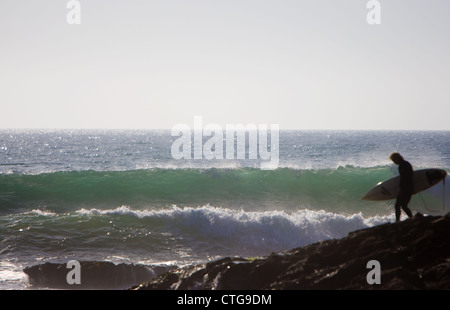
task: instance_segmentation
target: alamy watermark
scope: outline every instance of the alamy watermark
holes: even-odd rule
[[[381,3],[377,0],[369,0],[366,5],[366,7],[369,11],[366,16],[366,20],[369,25],[377,25],[381,24]],[[81,24],[81,5],[79,1],[75,0],[69,0],[66,5],[66,8],[69,10],[66,16],[66,20],[68,24],[73,25],[77,25]]]
[[[375,260],[369,260],[366,266],[367,269],[371,269],[368,273],[366,277],[366,280],[369,285],[377,284],[381,284],[381,266],[379,261]]]
[[[67,273],[66,280],[69,285],[80,284],[81,284],[81,266],[79,261],[75,260],[71,260],[66,264],[66,268],[71,270]]]
[[[381,23],[381,5],[379,1],[375,0],[371,0],[367,2],[366,8],[370,10],[369,11],[366,16],[366,20],[369,25],[380,25]]]
[[[179,136],[172,144],[171,149],[172,157],[177,160],[186,159],[204,159],[208,160],[219,159],[239,159],[260,160],[260,169],[274,169],[278,168],[279,160],[279,124],[271,124],[269,129],[267,124],[248,124],[244,126],[243,124],[226,124],[225,131],[219,124],[208,124],[203,127],[203,121],[201,116],[194,116],[194,129],[185,124],[177,124],[172,127],[171,136]],[[202,143],[205,136],[207,138],[206,142]],[[269,142],[269,131],[270,133],[270,145]],[[248,144],[246,138],[248,135]],[[246,151],[248,145],[248,154]]]
[[[69,285],[75,285],[73,284],[81,285],[81,266],[79,261],[75,260],[71,260],[67,262],[66,267],[67,269],[71,269],[66,276],[66,280]],[[366,263],[366,268],[371,270],[367,273],[366,280],[369,285],[377,284],[381,284],[381,263],[377,260],[371,260]]]
[[[66,16],[66,20],[69,25],[77,25],[81,24],[81,3],[77,0],[69,0],[66,5],[66,8],[70,11],[68,11]],[[369,25],[377,25],[381,24],[381,3],[377,0],[369,0],[366,5],[366,8],[369,10],[366,16],[366,20]]]
[[[79,1],[75,0],[71,0],[67,2],[66,7],[69,10],[66,16],[66,20],[69,25],[77,25],[81,24],[81,5]]]

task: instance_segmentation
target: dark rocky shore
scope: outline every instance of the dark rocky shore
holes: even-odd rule
[[[148,266],[136,264],[115,264],[111,262],[91,261],[80,261],[80,284],[69,284],[67,281],[67,275],[73,269],[67,268],[67,264],[57,263],[48,263],[27,267],[24,270],[28,277],[30,285],[35,288],[64,289],[125,289],[138,283],[144,282],[153,279],[159,275],[175,267],[157,266]]]
[[[170,271],[150,281],[133,288],[136,289],[240,289],[244,290],[285,289],[433,289],[450,289],[450,214],[444,217],[419,216],[397,223],[391,223],[353,232],[343,239],[324,241],[282,253],[275,253],[267,257],[258,259],[226,258],[203,265]],[[368,284],[367,275],[376,269],[367,268],[367,263],[372,260],[377,260],[380,265],[381,284]]]
[[[205,264],[183,268],[155,267],[122,264],[118,265],[107,262],[81,262],[82,278],[82,285],[68,285],[66,281],[67,269],[65,264],[54,264],[48,263],[25,268],[31,285],[52,288],[92,288],[115,289],[130,288],[139,290],[198,289],[249,290],[286,289],[450,289],[450,214],[443,217],[417,216],[398,223],[389,223],[353,232],[346,237],[338,240],[329,240],[284,252],[274,253],[264,258],[225,258]],[[366,264],[372,260],[379,261],[381,284],[368,284],[367,276],[377,270]]]

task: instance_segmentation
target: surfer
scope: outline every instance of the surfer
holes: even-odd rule
[[[395,206],[396,222],[400,221],[401,209],[409,216],[407,217],[412,217],[412,213],[408,206],[409,203],[414,191],[413,180],[413,169],[410,163],[403,158],[399,153],[392,153],[389,158],[398,166],[400,177],[399,190],[396,201]]]

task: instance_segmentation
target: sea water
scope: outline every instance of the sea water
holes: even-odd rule
[[[174,159],[170,148],[176,139],[166,130],[1,130],[0,135],[0,289],[18,289],[28,287],[22,268],[45,262],[66,263],[70,260],[96,260],[154,265],[186,265],[205,262],[225,256],[255,257],[290,249],[323,240],[343,237],[354,230],[394,221],[393,201],[377,202],[362,201],[361,197],[377,183],[398,174],[397,167],[387,158],[391,152],[398,151],[417,169],[426,168],[450,169],[450,131],[279,131],[279,164],[277,169],[261,170],[259,160],[239,159],[209,160],[205,159]],[[414,211],[429,214],[444,214],[450,211],[450,190],[446,181],[413,198],[410,205]]]

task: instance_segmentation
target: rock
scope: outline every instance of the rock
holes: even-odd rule
[[[67,274],[73,269],[67,268],[67,264],[49,263],[41,264],[25,268],[24,271],[28,276],[30,285],[37,287],[42,287],[64,289],[122,289],[127,288],[137,283],[151,280],[160,274],[167,271],[171,267],[157,266],[149,266],[130,264],[115,264],[110,262],[88,261],[81,261],[80,266],[81,284],[67,284]]]
[[[227,258],[201,265],[172,270],[152,280],[133,287],[133,289],[225,289],[255,290],[272,289],[443,289],[450,289],[450,214],[443,217],[419,216],[397,223],[389,223],[353,232],[346,237],[338,240],[329,240],[284,252],[272,254],[261,259]],[[381,270],[381,284],[368,284],[366,276],[372,270],[366,266],[370,260],[378,260]]]

